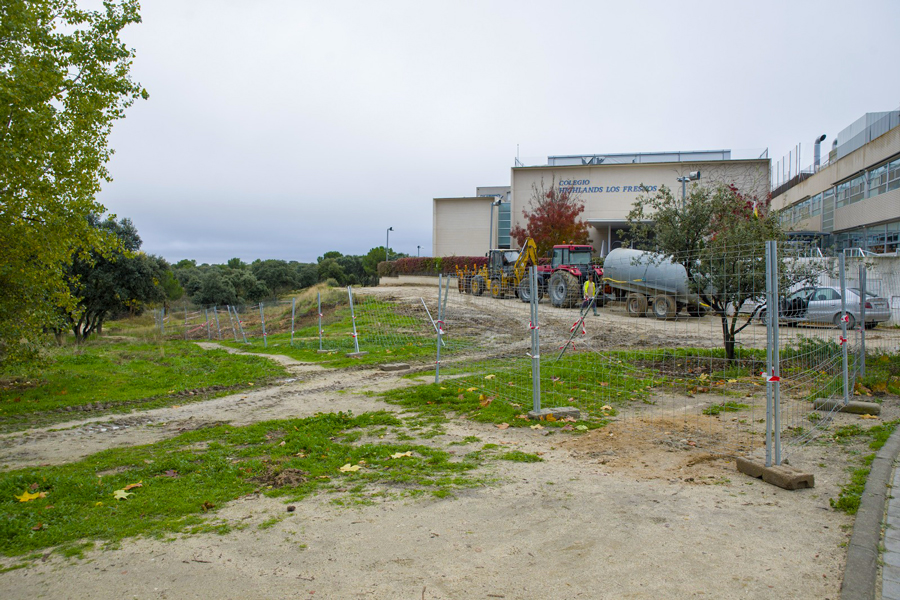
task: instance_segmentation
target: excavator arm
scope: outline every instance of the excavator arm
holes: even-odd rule
[[[533,239],[528,238],[521,250],[519,256],[514,265],[514,274],[516,283],[520,282],[525,276],[527,267],[538,264],[537,250],[536,245]]]

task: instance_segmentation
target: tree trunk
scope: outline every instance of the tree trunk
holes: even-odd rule
[[[735,337],[728,326],[728,319],[723,310],[721,320],[723,336],[723,341],[726,354],[726,358],[729,362],[735,360]]]

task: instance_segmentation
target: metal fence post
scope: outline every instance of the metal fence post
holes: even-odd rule
[[[208,340],[211,340],[211,334],[209,318],[208,313],[208,309],[204,307],[204,313],[205,315],[207,332],[208,336]]]
[[[234,311],[235,320],[237,321],[239,331],[240,331],[244,344],[248,344],[242,325],[239,315],[235,306],[232,306],[232,310]]]
[[[292,306],[291,327],[291,331],[290,346],[293,347],[295,328],[295,310],[296,298],[292,296]]]
[[[183,304],[184,312],[184,339],[187,340],[188,338],[188,320],[186,302]]]
[[[238,339],[236,330],[234,326],[234,321],[232,317],[231,309],[231,305],[226,305],[226,308],[233,333],[234,338],[235,342],[238,342]]]
[[[845,256],[843,252],[839,255],[839,272],[841,296],[841,335],[840,335],[842,354],[843,399],[845,405],[849,404],[850,398],[849,371],[849,361],[846,323],[848,319],[846,309],[846,293],[845,270]]]
[[[441,296],[443,288],[443,275],[439,273],[438,299],[437,310],[438,319],[436,325],[436,350],[435,373],[435,382],[437,385],[440,381],[440,354],[442,342],[442,302]]]
[[[859,368],[859,373],[861,377],[865,377],[866,373],[866,350],[865,346],[866,338],[866,321],[867,275],[866,267],[863,261],[859,266],[860,302],[860,322],[858,323],[860,335]]]
[[[359,349],[358,336],[355,319],[355,314],[353,300],[352,290],[352,286],[347,286],[351,315],[351,319],[352,323],[353,331],[352,335],[354,342],[355,353],[359,354]]]
[[[264,306],[263,302],[259,302],[259,308],[261,317],[261,321],[262,331],[264,342],[264,347],[267,348],[267,339],[265,327],[264,312]]]
[[[317,294],[318,326],[319,352],[323,352],[323,336],[322,321],[321,294],[319,291]]]
[[[540,348],[538,314],[538,295],[537,270],[535,266],[531,266],[529,270],[531,297],[530,295],[531,320],[529,325],[531,330],[531,341],[532,349],[531,353],[532,363],[533,412],[539,413],[541,409],[540,361]]]
[[[779,337],[779,319],[781,308],[778,287],[778,272],[777,243],[773,241],[766,241],[766,296],[767,358],[765,378],[766,382],[766,466],[771,467],[773,463],[773,446],[775,457],[775,464],[780,464],[781,460],[780,451],[780,384]]]
[[[220,325],[217,312],[217,305],[214,305],[214,316],[216,324],[217,330],[217,339],[221,341],[222,337]]]

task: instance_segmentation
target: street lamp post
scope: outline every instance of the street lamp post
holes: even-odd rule
[[[701,175],[699,170],[697,171],[690,172],[688,176],[677,177],[677,181],[682,182],[682,210],[684,210],[686,203],[686,181],[695,181],[699,180]]]
[[[389,235],[392,230],[393,232],[393,227],[388,227],[390,228],[387,228],[386,238],[385,253],[386,258],[385,259],[386,262],[389,261]]]
[[[421,245],[417,245],[417,257],[421,256],[420,255],[420,253]]]

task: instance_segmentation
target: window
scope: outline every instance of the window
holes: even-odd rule
[[[886,226],[885,252],[896,252],[900,247],[900,221],[896,222],[890,223]]]
[[[870,197],[887,192],[887,183],[888,165],[886,164],[873,169],[869,173],[869,184],[868,197]]]
[[[835,207],[837,208],[845,206],[849,204],[850,190],[850,181],[839,184],[836,188],[835,193]]]
[[[822,206],[823,194],[821,193],[812,197],[810,201],[810,216],[816,216],[821,214],[822,210]]]
[[[862,200],[865,196],[865,180],[866,182],[865,173],[856,177],[850,181],[849,203],[854,203]]]
[[[892,190],[899,188],[900,186],[900,158],[893,160],[888,166],[887,189]]]
[[[866,249],[872,252],[881,253],[885,253],[885,245],[886,231],[885,226],[875,226],[877,227],[867,228],[866,245]]]
[[[797,204],[796,208],[798,212],[798,219],[802,220],[808,218],[810,215],[810,201],[807,197],[807,199]]]
[[[831,288],[818,288],[814,297],[813,298],[814,301],[821,301],[840,300],[841,298],[840,293],[835,290]]]

